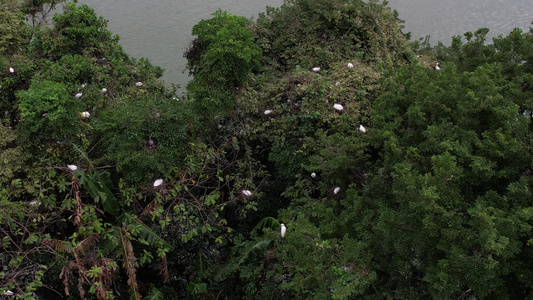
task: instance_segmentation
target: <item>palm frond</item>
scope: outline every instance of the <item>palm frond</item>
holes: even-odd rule
[[[257,230],[261,230],[264,228],[269,228],[272,230],[277,230],[280,226],[280,224],[275,218],[271,217],[264,217],[253,229],[253,231]]]
[[[146,297],[146,299],[151,300],[164,300],[164,294],[159,290],[155,287],[152,287],[151,291],[150,292]]]
[[[73,247],[71,243],[67,241],[54,239],[50,239],[45,242],[45,244],[51,247],[56,251],[60,252],[61,253],[72,253]]]

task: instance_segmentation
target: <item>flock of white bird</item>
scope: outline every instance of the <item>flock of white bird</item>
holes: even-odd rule
[[[80,116],[83,118],[87,119],[91,116],[89,112],[87,111],[83,111],[85,112],[80,112]],[[74,95],[75,99],[79,99],[83,96],[83,92],[79,92]],[[101,93],[105,95],[108,91],[108,89],[104,87],[104,88],[101,89]],[[138,87],[142,87],[143,85],[143,83],[141,82],[137,82],[134,84]],[[84,88],[88,85],[85,83],[84,82],[81,86],[81,88]],[[13,73],[15,69],[11,68],[10,68],[10,72]]]
[[[253,197],[253,193],[249,190],[241,190],[242,195],[247,198]],[[344,106],[337,103],[332,106],[336,111],[340,112],[344,111]],[[153,184],[154,187],[159,187],[164,183],[164,179],[156,179]],[[281,223],[281,237],[284,237],[287,229],[284,223]],[[84,111],[86,112],[80,112],[80,115],[84,118],[89,118],[91,113]],[[333,190],[333,194],[337,195],[341,192],[341,188],[336,186]],[[67,165],[68,169],[74,171],[79,168],[75,165]],[[264,115],[269,115],[273,113],[274,110],[268,109],[264,111]],[[80,92],[75,94],[75,98],[80,99],[84,94]],[[359,126],[359,131],[366,133],[366,128],[362,125]],[[317,73],[321,71],[321,67],[315,67],[311,70]],[[144,83],[140,82],[136,82],[135,85],[138,87],[142,87]],[[4,291],[4,295],[13,295],[12,291]],[[314,179],[318,176],[314,171],[310,176]],[[350,68],[354,67],[352,63],[347,63],[346,67]],[[104,94],[108,91],[106,88],[102,88],[101,92]],[[435,67],[436,70],[440,70],[440,66],[438,62]],[[14,68],[10,68],[10,72],[14,72]],[[81,87],[84,88],[87,84],[82,84]]]

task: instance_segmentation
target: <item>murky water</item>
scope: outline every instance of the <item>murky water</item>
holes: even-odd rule
[[[192,27],[201,20],[210,18],[210,14],[220,8],[234,14],[251,18],[264,11],[266,6],[280,6],[284,0],[80,0],[79,3],[87,4],[95,9],[95,11],[109,21],[108,28],[121,37],[121,43],[128,54],[137,58],[146,57],[154,64],[166,69],[163,78],[167,83],[176,83],[184,87],[189,79],[185,69],[186,61],[183,57],[183,53],[193,38],[191,34]],[[398,11],[401,19],[405,21],[405,30],[411,32],[413,40],[431,34],[432,44],[439,40],[449,44],[453,35],[461,35],[467,31],[473,31],[484,26],[491,29],[490,38],[500,33],[505,34],[517,27],[527,30],[533,20],[533,0],[390,0],[389,5]]]
[[[398,10],[400,18],[404,20],[407,31],[412,32],[412,39],[431,35],[432,44],[441,41],[448,45],[451,41],[452,36],[457,35],[461,36],[468,31],[474,31],[485,26],[490,29],[489,38],[502,34],[506,35],[517,26],[523,30],[528,30],[533,20],[533,2],[529,0],[390,0],[390,6]]]

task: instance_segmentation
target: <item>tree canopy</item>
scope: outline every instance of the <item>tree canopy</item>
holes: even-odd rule
[[[159,80],[164,69],[126,54],[104,20],[86,5],[53,0],[33,1],[8,0],[0,11],[0,181],[0,290],[11,299],[510,299],[532,298],[533,191],[533,31],[516,30],[487,42],[485,28],[454,37],[450,46],[410,42],[397,13],[384,2],[351,0],[286,0],[280,8],[269,8],[254,21],[219,10],[192,28],[195,38],[185,53],[192,78],[183,97]]]

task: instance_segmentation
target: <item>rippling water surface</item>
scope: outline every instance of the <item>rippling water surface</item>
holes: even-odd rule
[[[210,18],[210,14],[220,8],[233,14],[249,17],[256,17],[259,12],[264,12],[266,6],[280,6],[284,0],[80,0],[79,2],[93,7],[95,11],[109,21],[108,27],[115,34],[120,36],[123,47],[128,54],[137,58],[146,57],[154,64],[165,68],[163,79],[168,83],[176,83],[184,87],[189,79],[185,69],[186,61],[183,57],[183,53],[192,39],[191,32],[193,26],[201,20]],[[390,0],[389,5],[398,11],[401,19],[405,21],[405,31],[411,31],[413,40],[430,34],[432,43],[439,41],[449,44],[453,35],[461,35],[467,31],[473,31],[484,26],[491,29],[489,36],[492,37],[498,34],[506,34],[516,27],[526,30],[530,27],[533,16],[532,0]]]

